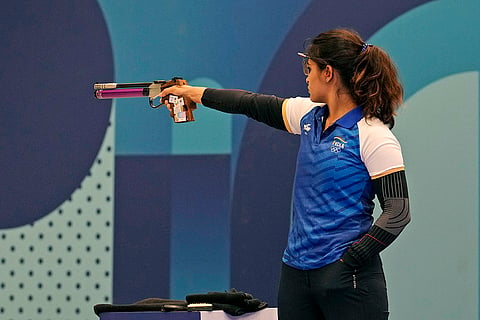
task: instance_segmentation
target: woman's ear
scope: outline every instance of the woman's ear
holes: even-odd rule
[[[334,71],[332,67],[329,65],[328,64],[325,68],[323,73],[325,77],[325,81],[328,82],[329,82],[333,79],[333,75]]]

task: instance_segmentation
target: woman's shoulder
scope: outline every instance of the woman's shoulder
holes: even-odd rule
[[[287,125],[288,132],[299,134],[300,132],[300,122],[302,118],[316,107],[322,107],[326,104],[311,102],[310,98],[302,97],[293,97],[284,100],[283,107],[282,111],[284,120]]]
[[[389,126],[383,122],[379,118],[373,117],[364,117],[357,123],[359,130],[359,134],[378,136],[394,136],[394,135]]]
[[[316,103],[311,100],[307,97],[290,97],[292,98],[287,98],[285,102],[287,105],[293,109],[302,110],[303,112],[307,112],[313,108],[314,107],[319,106],[323,106],[326,104],[322,103]]]

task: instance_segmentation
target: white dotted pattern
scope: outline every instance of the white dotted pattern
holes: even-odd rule
[[[21,226],[17,228],[0,230],[0,319],[22,320],[31,319],[96,319],[92,305],[99,303],[112,303],[113,243],[114,145],[114,107],[112,113],[103,144],[88,176],[84,180],[79,188],[56,210],[30,225]]]

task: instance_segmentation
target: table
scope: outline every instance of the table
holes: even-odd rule
[[[241,316],[232,316],[220,310],[210,311],[194,311],[190,312],[186,311],[158,312],[149,311],[135,312],[104,312],[99,315],[100,320],[277,320],[277,308],[267,308],[256,312],[248,313]]]

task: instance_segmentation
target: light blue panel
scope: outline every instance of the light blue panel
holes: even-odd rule
[[[374,44],[387,49],[398,66],[404,85],[407,98],[425,86],[432,82],[449,75],[465,71],[480,70],[480,37],[478,31],[480,27],[480,1],[474,0],[457,1],[453,0],[443,0],[430,2],[411,11],[399,17],[377,32],[369,41]]]
[[[478,71],[450,76],[433,83],[418,92],[409,99],[399,116],[398,127],[394,129],[403,147],[411,202],[412,222],[396,242],[383,254],[389,288],[392,319],[417,319],[458,320],[477,319],[478,313],[478,191],[478,156],[479,152],[478,123],[479,93]]]
[[[163,5],[161,1],[143,1],[142,2],[98,0],[103,11],[111,37],[114,59],[115,79],[101,79],[97,81],[136,82],[143,82],[172,77],[171,69],[166,68],[160,61],[162,54],[160,43],[157,39],[160,37],[160,30],[162,26],[158,24]],[[137,154],[162,154],[169,153],[171,149],[171,121],[166,110],[154,110],[150,108],[146,98],[137,98],[133,99],[118,99],[116,105],[117,109],[116,128],[116,155]],[[169,18],[164,16],[163,21],[168,24]]]
[[[232,115],[219,112],[213,109],[207,108],[199,104],[194,112],[195,121],[187,123],[179,123],[172,126],[172,153],[177,155],[196,154],[231,154],[232,130]],[[196,86],[201,86],[213,88],[221,88],[220,84],[213,80],[208,78],[199,78],[191,81],[190,84]]]
[[[274,11],[270,2],[260,2],[252,0],[238,2],[222,1],[156,1],[98,0],[104,13],[111,36],[115,62],[115,81],[120,82],[148,81],[181,76],[188,80],[203,78],[210,78],[226,87],[231,87],[254,90],[259,84],[276,50],[298,15],[302,13],[309,1],[305,0],[293,2],[286,0],[276,1]],[[123,155],[134,154],[168,154],[172,152],[172,121],[165,110],[150,110],[145,99],[122,99],[117,102],[116,152]],[[204,144],[194,148],[181,146],[176,138],[175,152],[184,152],[211,153],[215,149]],[[192,129],[199,138],[204,134],[208,140],[211,135],[210,129],[204,132],[205,126],[196,126]],[[200,146],[206,146],[207,150],[201,150]],[[225,147],[217,146],[224,152]],[[226,125],[214,123],[221,127]]]
[[[478,319],[478,215],[479,211],[478,164],[479,145],[478,136],[478,79],[480,43],[479,28],[480,2],[471,0],[461,1],[442,0],[428,3],[405,14],[393,21],[374,35],[369,42],[385,48],[396,62],[405,87],[406,106],[400,113],[394,131],[402,143],[410,190],[412,222],[398,240],[383,254],[389,290],[392,319]]]

